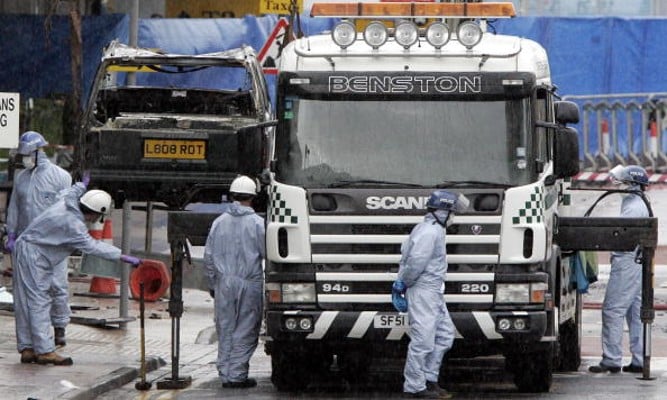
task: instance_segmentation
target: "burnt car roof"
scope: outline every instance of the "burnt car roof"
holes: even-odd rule
[[[158,49],[138,48],[132,47],[117,41],[112,41],[105,49],[100,62],[116,65],[135,65],[152,64],[156,62],[167,62],[171,64],[178,64],[189,65],[189,64],[206,65],[208,60],[213,65],[218,65],[225,62],[231,65],[235,64],[238,65],[248,62],[248,56],[255,56],[255,51],[250,47],[244,45],[240,47],[223,51],[201,54],[175,54],[162,52]]]

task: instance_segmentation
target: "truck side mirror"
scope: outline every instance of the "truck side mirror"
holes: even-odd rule
[[[579,171],[579,157],[578,134],[575,128],[567,127],[559,127],[555,130],[554,141],[554,175],[559,178],[566,178],[576,175]]]
[[[555,115],[555,119],[558,124],[562,125],[566,125],[567,123],[571,123],[575,124],[579,122],[580,118],[579,113],[579,109],[576,103],[568,101],[557,101],[554,103]]]

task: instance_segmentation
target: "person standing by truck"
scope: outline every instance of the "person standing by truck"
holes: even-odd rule
[[[643,373],[643,350],[642,325],[640,317],[641,298],[642,267],[641,262],[637,262],[637,250],[626,252],[612,252],[610,274],[602,307],[602,328],[601,337],[603,354],[600,363],[589,367],[589,371],[595,373],[611,372],[612,373],[622,372]],[[618,185],[620,189],[629,191],[622,199],[620,216],[627,218],[649,218],[649,210],[642,197],[649,182],[645,169],[639,166],[633,165],[623,167],[619,165],[610,171],[610,176],[613,182]],[[623,335],[623,323],[625,319],[629,328],[629,343],[632,356],[631,363],[621,368],[623,353],[622,347]]]
[[[70,174],[62,168],[50,162],[43,149],[48,143],[40,133],[33,131],[26,131],[20,137],[17,152],[21,159],[24,168],[16,173],[13,184],[13,188],[7,212],[7,240],[5,249],[9,254],[13,252],[16,238],[25,230],[32,220],[57,201],[60,192],[73,184]],[[59,265],[55,266],[53,275],[54,279],[50,291],[52,299],[51,312],[51,321],[54,331],[55,346],[62,346],[66,345],[65,330],[70,318],[67,266],[67,260],[63,260]]]
[[[408,313],[410,338],[404,371],[404,393],[410,397],[419,398],[450,398],[450,394],[437,383],[444,354],[452,347],[455,335],[455,328],[444,301],[443,290],[447,268],[445,240],[446,228],[452,213],[468,208],[466,198],[445,190],[436,190],[430,196],[426,204],[428,212],[421,223],[415,226],[401,248],[401,257],[397,281],[393,284],[393,290],[404,293],[408,304]]]
[[[226,211],[213,222],[205,245],[204,263],[209,281],[210,294],[214,298],[215,310],[215,323],[218,336],[218,346],[217,367],[223,388],[248,388],[256,386],[256,380],[248,377],[249,361],[258,344],[263,306],[263,274],[262,261],[265,255],[265,227],[263,219],[255,213],[251,205],[257,191],[256,183],[248,176],[239,176],[231,183],[230,192],[233,202]]]

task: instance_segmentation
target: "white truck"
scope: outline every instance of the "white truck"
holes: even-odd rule
[[[554,227],[568,205],[568,181],[579,169],[577,132],[565,124],[578,122],[579,112],[575,104],[558,100],[545,50],[535,41],[492,33],[486,19],[513,17],[512,3],[332,3],[312,5],[312,16],[341,18],[332,32],[300,38],[286,45],[277,64],[277,123],[268,185],[266,287],[267,354],[272,358],[272,382],[282,391],[307,387],[310,380],[336,369],[353,382],[392,365],[400,372],[408,343],[407,315],[395,312],[391,302],[391,286],[397,275],[401,244],[415,224],[422,220],[428,195],[438,187],[464,194],[472,202],[468,210],[455,216],[447,232],[448,273],[443,294],[456,327],[456,341],[444,366],[455,366],[457,358],[501,354],[520,391],[549,391],[554,369],[576,370],[580,363],[580,297],[570,279],[569,263],[554,240]]]

